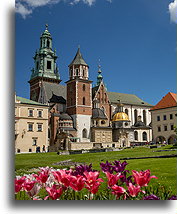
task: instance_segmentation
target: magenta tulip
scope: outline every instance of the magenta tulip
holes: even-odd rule
[[[116,175],[109,173],[111,172],[105,172],[106,175],[108,179],[108,186],[111,187],[115,185],[116,183],[117,185],[118,180],[122,177],[121,173],[115,174]]]
[[[46,196],[44,200],[48,199],[49,197],[53,200],[55,200],[59,198],[62,194],[63,191],[61,186],[59,185],[54,184],[50,189],[50,187],[46,187],[46,191],[47,191],[49,195],[47,197]]]
[[[147,186],[150,181],[151,177],[152,178],[158,179],[157,178],[156,176],[150,176],[150,171],[149,169],[145,171],[140,171],[140,172],[133,170],[132,171],[135,183],[140,186]]]

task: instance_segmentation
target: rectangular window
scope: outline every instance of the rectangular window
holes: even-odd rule
[[[37,138],[32,138],[32,145],[35,146],[37,145]]]
[[[42,132],[42,124],[37,124],[37,130],[38,132]]]
[[[28,131],[33,131],[33,124],[32,123],[28,123]]]
[[[174,125],[171,125],[171,130],[174,130]]]
[[[158,132],[161,132],[161,127],[159,125],[158,130]]]
[[[38,110],[38,117],[42,117],[42,111],[40,110]]]
[[[33,109],[29,109],[28,111],[28,115],[29,117],[33,117]]]
[[[163,115],[163,119],[166,120],[166,115]]]
[[[51,69],[51,61],[47,61],[47,69]]]
[[[167,131],[167,126],[165,124],[164,129],[164,131]]]
[[[173,119],[173,114],[170,114],[170,119]]]
[[[160,116],[157,116],[157,121],[160,121]]]

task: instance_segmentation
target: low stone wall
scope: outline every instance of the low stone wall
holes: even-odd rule
[[[92,149],[93,147],[93,143],[89,142],[90,143],[84,142],[80,143],[82,142],[78,143],[80,142],[74,142],[70,144],[70,150],[75,150],[88,149]]]

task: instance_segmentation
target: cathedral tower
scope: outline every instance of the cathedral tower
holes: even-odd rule
[[[90,130],[92,111],[92,104],[91,89],[91,85],[92,81],[89,80],[89,67],[84,60],[81,54],[80,49],[79,47],[76,55],[71,63],[68,67],[69,67],[69,80],[65,83],[67,83],[67,113],[72,116],[72,117],[74,121],[74,127],[76,128],[77,132],[77,137],[80,138],[81,142],[89,142],[90,140]]]
[[[39,101],[43,103],[48,102],[43,100],[38,99],[40,98],[41,90],[43,82],[53,83],[54,84],[58,84],[61,82],[56,63],[57,58],[56,51],[52,49],[52,38],[50,33],[48,30],[48,26],[46,23],[46,28],[44,32],[42,34],[40,38],[40,47],[36,52],[33,58],[34,60],[34,67],[31,71],[31,76],[29,81],[30,85],[30,99],[35,101]]]

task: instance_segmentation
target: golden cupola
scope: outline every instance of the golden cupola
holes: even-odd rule
[[[129,121],[129,119],[128,115],[124,112],[123,111],[123,104],[118,103],[120,104],[117,105],[118,111],[116,114],[115,113],[112,119],[112,122],[121,121]]]

